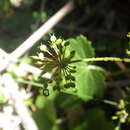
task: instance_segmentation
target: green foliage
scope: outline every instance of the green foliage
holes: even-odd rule
[[[45,98],[47,97],[42,96],[38,96],[35,103],[37,107],[37,110],[34,112],[32,114],[34,118],[35,119],[38,126],[39,130],[45,130],[43,129],[48,130],[53,130],[55,127],[55,130],[58,130],[58,126],[56,124],[56,110],[54,106],[54,104],[52,100]]]
[[[18,82],[31,85],[37,87],[40,93],[36,97],[36,99],[34,103],[37,109],[32,114],[37,123],[40,130],[46,129],[49,130],[58,130],[63,128],[62,123],[67,120],[67,124],[66,129],[71,130],[71,129],[78,130],[90,130],[88,129],[96,130],[98,126],[102,130],[115,130],[115,127],[120,129],[120,124],[123,124],[129,122],[129,101],[124,105],[116,103],[115,102],[103,99],[105,90],[106,90],[105,73],[104,69],[94,64],[94,61],[106,61],[104,62],[113,61],[119,61],[130,62],[130,58],[124,58],[124,59],[116,57],[95,57],[95,52],[91,42],[87,38],[82,35],[66,40],[59,38],[57,38],[53,35],[52,35],[49,42],[50,46],[40,45],[39,50],[36,56],[31,56],[37,66],[42,71],[39,77],[34,78],[32,74],[30,79],[29,79],[30,75],[27,75],[23,78],[27,78],[27,80],[34,79],[36,80],[32,81],[27,81],[24,79],[18,79]],[[97,106],[91,108],[90,110],[88,107],[87,112],[82,105],[93,101],[104,101],[101,103],[105,103],[113,106],[117,108],[114,114],[108,119],[107,119],[106,115],[106,111]],[[61,118],[57,117],[57,106],[59,110],[62,109],[66,116]],[[15,78],[20,77],[15,71]],[[113,123],[115,119],[119,124]],[[28,105],[32,103],[33,100],[29,100],[32,102],[28,102]],[[46,73],[50,76],[45,78]],[[27,62],[26,60],[19,60]],[[17,65],[17,70],[19,68]],[[14,71],[9,71],[12,73]],[[95,124],[93,127],[93,123]],[[121,108],[118,107],[121,106]]]
[[[76,55],[75,55],[74,59],[89,58],[95,57],[95,52],[93,47],[92,46],[91,40],[90,42],[85,36],[81,35],[80,35],[75,38],[71,38],[69,39],[70,45],[70,50],[75,50],[76,51]],[[76,63],[78,64],[82,65],[80,64],[85,64],[86,66],[86,63]]]
[[[105,116],[105,114],[103,110],[99,108],[94,108],[92,109],[87,111],[84,117],[85,117],[85,119],[74,125],[70,125],[73,126],[71,129],[76,130],[97,130],[97,128],[101,130],[114,130],[114,126],[115,127],[113,123],[111,122],[113,121],[109,121]]]
[[[83,63],[75,63],[70,59],[75,59],[90,58],[95,56],[95,53],[90,41],[88,40],[82,35],[72,39],[72,38],[67,41],[61,40],[63,39],[57,39],[54,35],[50,37],[51,43],[50,45],[51,47],[50,51],[45,45],[40,45],[40,51],[38,55],[39,56],[32,56],[32,57],[36,62],[37,65],[43,70],[41,74],[41,76],[46,73],[49,72],[53,72],[51,78],[52,79],[45,79],[44,81],[44,85],[43,94],[49,96],[48,85],[49,83],[51,86],[52,81],[54,80],[56,84],[53,88],[55,90],[59,90],[63,88],[63,92],[75,95],[82,99],[86,101],[95,98],[102,98],[104,94],[105,86],[105,79],[104,74],[100,71],[99,70],[97,66],[92,66],[90,62],[86,64],[85,62]],[[64,81],[63,79],[63,84],[64,88],[60,86],[62,86],[61,82],[64,77],[65,79]],[[71,66],[68,64],[71,64],[77,68]],[[67,43],[69,42],[70,44]],[[69,47],[67,46],[70,45]],[[67,50],[67,55],[66,53]],[[75,90],[77,91],[72,91]]]
[[[78,90],[77,94],[79,97],[85,100],[87,100],[95,98],[95,97],[100,98],[104,96],[105,84],[105,78],[103,74],[98,70],[97,71],[96,67],[90,66],[86,66],[88,67],[80,67],[76,69],[78,69],[77,71],[76,80],[77,92]]]
[[[72,90],[68,92],[71,93],[75,95],[84,100],[89,100],[94,98],[95,97],[99,98],[103,97],[105,88],[105,77],[103,73],[104,72],[101,72],[97,66],[91,65],[90,61],[89,64],[85,62],[86,63],[75,63],[77,68],[76,71],[75,75],[76,81],[75,80],[76,86],[76,92]],[[75,50],[76,52],[76,56],[73,58],[75,59],[90,58],[95,56],[94,48],[92,46],[90,41],[86,39],[83,35],[79,35],[81,36],[77,36],[74,40],[74,38],[69,39],[70,43],[70,50]],[[66,91],[68,91],[67,89]]]
[[[0,20],[1,33],[0,36],[1,34],[0,42],[1,48],[8,52],[11,52],[12,51],[20,45],[27,37],[27,36],[31,35],[29,34],[30,32],[30,27],[31,29],[30,25],[35,21],[32,19],[31,12],[27,11],[29,12],[23,13],[16,13],[16,14],[12,16],[8,16],[8,17]],[[26,20],[26,24],[24,24],[25,22],[25,18]],[[5,0],[1,0],[3,1]]]
[[[111,120],[110,122],[105,116],[105,114],[103,110],[99,108],[94,108],[92,109],[87,111],[86,116],[86,130],[97,130],[97,128],[98,126],[98,129],[103,130],[114,130],[114,125]]]
[[[60,103],[60,107],[69,111],[72,111],[80,107],[81,101],[90,101],[88,100],[103,98],[105,89],[105,77],[103,69],[102,69],[95,65],[92,65],[92,62],[83,62],[77,63],[79,62],[73,62],[74,60],[86,58],[93,58],[95,55],[95,53],[90,41],[89,41],[82,35],[78,36],[78,37],[67,40],[66,44],[63,44],[64,46],[60,46],[63,42],[60,38],[60,40],[53,36],[51,38],[51,47],[54,48],[55,52],[48,50],[44,45],[40,45],[40,53],[36,56],[32,56],[32,57],[40,67],[40,68],[44,70],[41,74],[52,71],[54,69],[53,66],[48,66],[48,63],[53,62],[52,53],[54,57],[57,53],[57,56],[61,57],[63,55],[63,59],[59,61],[59,63],[66,64],[65,68],[66,67],[70,64],[69,63],[73,65],[75,69],[71,69],[72,74],[74,75],[69,74],[65,76],[65,79],[65,80],[59,82],[62,82],[60,87],[61,87],[60,91],[65,93],[57,97],[57,98]],[[108,122],[106,118],[105,119],[104,111],[98,108],[96,108],[91,110],[88,113],[84,112],[82,113],[87,114],[87,118],[83,117],[86,118],[80,122],[78,118],[77,121],[76,121],[70,118],[69,120],[71,120],[69,126],[70,124],[69,129],[81,130],[88,129],[92,129],[92,123],[94,122],[95,122],[95,124],[97,119],[99,123],[103,122],[103,125],[100,126],[100,129],[102,130],[106,127],[105,125],[109,126],[109,130],[114,128],[112,122]],[[40,109],[34,113],[37,115],[33,117],[37,120],[41,129],[45,128],[45,126],[49,129],[50,129],[54,126],[58,127],[53,121],[56,121],[56,115],[52,118],[55,119],[51,122],[47,119],[50,117],[51,118],[46,111],[46,106],[50,112],[50,107],[51,107],[51,111],[54,107],[54,106],[50,106],[53,102],[52,103],[46,98],[42,96],[38,96],[38,98],[36,101],[36,106]],[[53,78],[44,80],[44,84],[45,88],[43,91],[48,90],[46,91],[50,91],[47,87],[52,88],[51,84],[52,85],[56,86],[49,81]],[[35,118],[39,117],[38,116],[37,114],[41,115],[43,110],[43,114],[45,118],[46,116],[46,120],[45,122],[43,117],[41,121]],[[65,46],[65,51],[68,51],[65,53],[61,55],[60,55],[64,48],[59,48]],[[42,122],[46,123],[46,125],[42,126],[40,126],[41,123]],[[58,79],[63,77],[61,76],[64,76],[60,74]],[[47,60],[52,58],[50,61],[46,63]],[[65,82],[69,80],[74,82]],[[57,62],[54,58],[55,63],[53,63],[53,65]],[[95,111],[99,112],[95,115]],[[93,129],[97,129],[96,125]],[[49,82],[49,86],[46,87],[46,86]],[[54,86],[52,90],[53,92],[54,90]],[[50,122],[49,126],[46,126]],[[56,48],[53,47],[58,47],[56,51]],[[57,70],[56,72],[61,72]],[[67,43],[67,47],[66,49],[66,45]],[[45,102],[49,102],[49,104],[47,103]],[[94,116],[95,116],[94,120],[93,119]],[[71,87],[68,86],[70,85]],[[70,94],[68,95],[65,94]]]
[[[11,5],[9,1],[10,0],[3,0],[1,1],[0,2],[0,7],[1,11],[0,14],[5,13],[9,13],[11,10]]]
[[[65,58],[62,60],[60,68],[64,69],[67,73],[66,69],[69,65],[69,73],[65,74],[59,73],[61,69],[53,69],[57,67],[51,66],[42,67],[39,62],[39,67],[43,72],[39,77],[30,73],[24,73],[20,66],[21,60],[17,61],[20,62],[10,66],[7,70],[19,84],[23,88],[27,87],[32,88],[30,93],[34,96],[24,103],[31,108],[31,104],[36,110],[32,110],[32,114],[38,126],[38,130],[98,130],[96,129],[105,130],[122,130],[129,129],[130,115],[130,90],[125,91],[129,86],[129,85],[121,87],[121,91],[125,92],[125,98],[118,102],[109,101],[106,98],[110,98],[116,100],[118,99],[113,98],[113,90],[109,89],[105,81],[106,77],[105,74],[108,74],[107,81],[112,80],[112,81],[125,79],[129,80],[129,64],[123,62],[130,62],[129,58],[125,59],[114,57],[107,57],[110,56],[118,56],[125,57],[127,48],[127,54],[130,55],[130,40],[129,43],[129,49],[126,45],[128,40],[123,37],[123,32],[127,32],[130,28],[127,24],[129,21],[129,14],[127,10],[129,6],[128,1],[119,1],[120,7],[113,8],[113,4],[111,2],[90,0],[89,1],[83,0],[75,0],[75,10],[65,19],[55,27],[55,33],[61,32],[64,37],[74,36],[80,33],[88,34],[89,38],[93,41],[93,45],[86,37],[82,35],[66,40],[67,45]],[[0,0],[0,17],[1,19],[0,23],[1,27],[0,34],[1,35],[0,42],[1,48],[9,52],[13,51],[16,48],[34,31],[67,2],[66,0],[48,1],[50,0],[21,0],[19,7],[7,0]],[[55,45],[59,46],[65,40],[61,38],[56,39],[52,36],[51,43],[53,43],[49,49],[51,50]],[[0,105],[2,111],[4,105],[9,104],[4,94],[0,93]],[[121,70],[114,64],[108,61],[121,61],[125,67],[125,70]],[[49,79],[43,79],[41,75],[47,72],[53,76]],[[35,45],[31,51],[31,55],[36,53],[37,48]],[[38,56],[33,57],[36,61],[43,58],[40,53]],[[94,64],[98,61],[103,61],[103,62],[99,63],[103,68],[101,68]],[[108,75],[111,70],[110,74],[115,74],[115,70],[118,74],[114,77]],[[115,95],[120,98],[118,91],[116,91]],[[114,87],[115,90],[123,85],[119,84],[117,88]],[[99,104],[99,101],[104,101],[104,104]],[[44,36],[44,40],[47,41],[46,36]],[[58,62],[54,60],[53,65]],[[109,92],[111,97],[107,97]],[[30,64],[27,60],[23,61]],[[128,33],[128,37],[130,38],[130,33]],[[104,64],[104,60],[108,64]],[[104,97],[104,91],[105,92],[105,100]],[[50,96],[43,96],[43,94]],[[61,47],[60,51],[63,52]],[[105,108],[106,103],[108,106]],[[105,72],[104,68],[107,68]],[[119,2],[116,0],[115,3]],[[86,14],[87,18],[84,14]],[[127,81],[123,84],[127,83]],[[100,8],[105,7],[107,8]]]

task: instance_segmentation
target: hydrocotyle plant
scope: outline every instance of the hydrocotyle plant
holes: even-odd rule
[[[75,80],[80,80],[79,77],[83,79],[88,76],[89,77],[88,75],[82,73],[86,73],[92,74],[91,78],[89,82],[91,82],[92,77],[96,83],[96,79],[101,76],[101,74],[97,74],[97,71],[95,75],[91,70],[95,67],[98,71],[102,69],[100,68],[99,70],[99,67],[91,65],[91,62],[98,61],[106,61],[104,62],[111,61],[117,61],[130,62],[130,58],[126,58],[110,57],[95,57],[94,49],[92,47],[90,41],[89,41],[82,35],[78,36],[76,40],[72,39],[65,40],[61,38],[57,38],[53,34],[50,38],[49,46],[43,45],[43,44],[39,47],[39,51],[37,55],[38,56],[32,56],[32,57],[35,61],[35,63],[42,71],[40,78],[46,73],[50,73],[51,77],[49,78],[44,78],[43,94],[45,95],[49,95],[49,91],[48,88],[49,84],[52,84],[53,90],[57,90],[59,91],[68,88],[71,90],[76,87],[80,94],[78,95],[82,95],[81,98],[85,98],[86,99],[82,93],[84,93],[84,91],[89,90],[90,96],[90,97],[95,95],[95,93],[91,92],[91,94],[89,89],[83,89],[81,93],[79,89],[82,83],[79,83]],[[102,80],[98,81],[97,82],[104,84],[104,80],[102,77]],[[93,83],[89,83],[88,87],[89,86],[95,86],[95,84]],[[81,73],[80,74],[85,77],[81,77],[75,73]],[[74,94],[74,91],[66,91],[69,93]],[[85,69],[81,71],[82,66]],[[80,71],[78,68],[78,72],[76,67],[80,68]],[[86,87],[86,84],[84,84],[84,88]],[[86,67],[87,65],[87,69],[86,71]]]

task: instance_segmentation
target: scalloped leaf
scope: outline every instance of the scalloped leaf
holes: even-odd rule
[[[90,42],[85,36],[81,35],[78,36],[74,39],[75,38],[71,38],[67,40],[70,42],[69,48],[69,51],[75,50],[76,51],[76,55],[75,55],[74,59],[89,58],[94,57],[95,56],[95,52],[93,47],[92,46],[91,40]],[[86,65],[86,63],[81,63],[84,64]]]
[[[78,67],[77,69],[76,80],[76,84],[78,91],[77,90],[77,95],[84,100],[88,100],[96,97],[98,98],[102,98],[104,96],[104,92],[106,87],[105,86],[105,78],[103,73],[96,68],[96,66],[88,66],[86,67]]]
[[[82,99],[86,101],[92,99],[96,97],[98,98],[102,98],[104,95],[105,87],[106,89],[105,82],[105,76],[101,70],[98,66],[91,65],[90,66],[91,62],[87,63],[87,64],[84,62],[80,63],[75,63],[77,66],[77,72],[74,74],[76,79],[75,84],[76,82],[76,88],[65,89],[64,92],[66,93],[75,95]],[[79,35],[81,36],[78,36],[74,39],[69,39],[70,43],[71,43],[70,46],[69,50],[75,50],[76,52],[75,58],[74,59],[90,58],[95,56],[95,53],[90,41],[88,41],[83,35]]]
[[[85,66],[77,67],[77,73],[75,74],[76,80],[76,88],[66,89],[64,91],[65,93],[72,94],[79,97],[80,98],[85,101],[86,101],[96,98],[102,98],[104,96],[104,92],[106,88],[105,81],[105,77],[103,73],[95,66],[88,65],[90,66]]]

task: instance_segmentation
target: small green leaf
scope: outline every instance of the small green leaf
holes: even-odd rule
[[[94,68],[90,66],[86,66],[88,67],[79,67],[77,70],[76,80],[76,84],[78,91],[78,96],[82,98],[84,100],[88,100],[92,98],[99,97],[97,98],[102,98],[104,96],[105,86],[105,78],[102,72],[98,71],[95,66],[95,68]]]
[[[95,55],[94,49],[91,44],[91,40],[90,42],[86,37],[82,36],[84,35],[80,35],[78,36],[74,39],[75,38],[72,38],[68,40],[70,43],[69,49],[70,51],[75,50],[76,51],[75,58],[74,59],[89,58],[96,56]],[[86,65],[86,63],[76,63],[79,65],[83,64]]]

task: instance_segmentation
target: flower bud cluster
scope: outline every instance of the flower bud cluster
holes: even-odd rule
[[[48,48],[47,46],[42,44],[39,48],[39,52],[38,52],[37,56],[31,56],[34,60],[36,65],[42,70],[42,72],[40,76],[41,78],[43,74],[47,73],[51,73],[51,78],[49,79],[44,79],[44,87],[43,91],[44,95],[49,95],[49,93],[48,88],[47,90],[49,84],[53,83],[54,80],[55,84],[53,87],[54,90],[60,90],[62,85],[62,82],[64,82],[64,88],[68,88],[73,87],[71,88],[75,87],[75,78],[72,74],[76,72],[76,68],[77,67],[69,65],[71,64],[71,59],[75,56],[75,52],[74,50],[69,53],[69,55],[66,55],[66,51],[67,47],[69,44],[69,42],[64,40],[60,38],[57,39],[56,36],[52,35],[50,38],[50,45]]]
[[[125,123],[130,121],[130,117],[128,111],[127,113],[127,109],[126,109],[128,104],[123,100],[120,100],[119,105],[118,103],[118,108],[119,110],[114,114],[116,115],[111,118],[114,120],[118,120],[120,124],[121,123]]]

